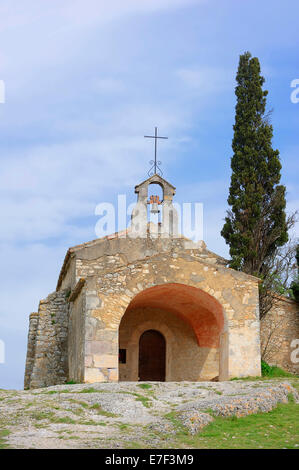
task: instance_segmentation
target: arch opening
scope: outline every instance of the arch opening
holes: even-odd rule
[[[139,344],[142,334],[149,329],[155,330],[164,336],[166,353],[165,366],[165,381],[172,381],[188,380],[192,381],[213,380],[226,380],[227,358],[227,338],[225,320],[221,304],[213,297],[200,289],[182,284],[170,283],[148,288],[136,295],[129,304],[122,318],[119,329],[119,348],[126,351],[126,363],[119,363],[119,380],[139,380]]]

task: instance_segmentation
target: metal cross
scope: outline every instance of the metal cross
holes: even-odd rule
[[[155,160],[151,160],[149,163],[154,166],[152,166],[148,173],[150,175],[148,176],[153,176],[154,174],[158,174],[161,176],[162,176],[162,172],[160,168],[159,169],[159,165],[161,165],[161,161],[157,161],[157,139],[168,139],[168,137],[164,137],[160,136],[157,135],[157,127],[155,127],[155,135],[153,136],[143,136],[146,138],[151,138],[155,139]]]

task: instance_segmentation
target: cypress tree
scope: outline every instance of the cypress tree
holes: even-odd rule
[[[272,148],[273,129],[266,111],[266,97],[268,92],[262,88],[265,80],[261,75],[259,60],[246,51],[240,58],[238,70],[236,77],[237,84],[235,91],[237,99],[233,139],[232,143],[233,155],[231,159],[231,167],[232,171],[228,202],[231,207],[227,214],[221,234],[225,239],[230,248],[231,267],[261,277],[266,272],[267,260],[273,256],[276,249],[286,243],[288,239],[288,227],[285,211],[286,202],[285,197],[286,186],[279,185],[281,165],[279,157],[279,151]]]

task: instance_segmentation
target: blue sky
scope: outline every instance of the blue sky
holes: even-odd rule
[[[299,105],[291,102],[291,81],[299,76],[298,49],[298,2],[268,0],[109,0],[0,0],[0,78],[6,84],[6,103],[0,105],[0,204],[1,224],[0,241],[1,265],[0,338],[6,343],[6,363],[0,365],[0,388],[22,388],[29,313],[37,310],[39,300],[53,291],[66,250],[70,246],[96,238],[94,229],[98,218],[94,213],[97,204],[104,201],[115,203],[119,194],[127,194],[128,202],[134,201],[134,185],[146,178],[154,145],[142,136],[152,133],[155,126],[170,139],[159,145],[159,156],[163,162],[164,177],[177,187],[177,202],[202,202],[204,206],[204,237],[209,249],[227,257],[228,250],[220,234],[227,205],[235,103],[234,88],[239,55],[247,50],[259,58],[268,91],[268,109],[273,108],[274,146],[280,150],[282,165],[282,181],[287,187],[288,212],[298,208],[298,149]]]

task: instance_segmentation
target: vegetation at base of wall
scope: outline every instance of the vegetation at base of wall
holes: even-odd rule
[[[240,380],[248,381],[259,380],[275,378],[285,377],[294,378],[298,377],[297,375],[287,371],[277,366],[271,366],[264,361],[262,359],[261,364],[261,368],[262,376],[256,376],[238,377],[234,377],[229,380],[233,381]]]
[[[275,366],[271,366],[267,363],[265,361],[261,361],[261,365],[262,375],[264,377],[274,378],[275,377],[294,377],[294,374],[291,373],[282,369],[282,368]]]

